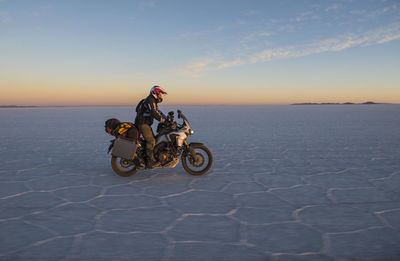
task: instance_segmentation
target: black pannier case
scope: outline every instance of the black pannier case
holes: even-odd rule
[[[136,148],[137,144],[136,141],[120,137],[119,137],[115,139],[114,146],[113,145],[112,155],[116,157],[120,157],[124,159],[132,160],[134,157],[136,152]]]

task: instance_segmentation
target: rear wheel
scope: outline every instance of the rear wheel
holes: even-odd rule
[[[134,175],[138,170],[138,169],[134,162],[129,160],[123,159],[119,157],[116,157],[112,156],[111,162],[112,168],[117,174],[124,177],[128,177]]]
[[[183,168],[189,173],[192,175],[200,175],[204,174],[211,168],[213,161],[213,157],[211,152],[205,145],[201,144],[193,144],[189,146],[192,148],[196,155],[195,157],[188,152],[184,152],[181,157],[182,161]]]

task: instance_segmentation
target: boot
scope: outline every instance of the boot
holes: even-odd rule
[[[146,169],[153,169],[160,166],[160,163],[156,161],[155,157],[154,159],[154,154],[152,150],[148,150],[148,149],[146,150],[147,160]]]

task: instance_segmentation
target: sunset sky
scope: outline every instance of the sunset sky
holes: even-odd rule
[[[301,102],[363,102],[367,101],[400,103],[400,0],[338,0],[334,1],[292,0],[240,0],[152,0],[146,1],[110,0],[0,0],[0,105],[132,105],[148,94],[150,88],[157,83],[167,90],[166,104],[287,104]]]

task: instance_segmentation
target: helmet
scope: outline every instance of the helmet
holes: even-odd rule
[[[113,135],[114,135],[114,132],[118,126],[119,126],[120,122],[118,119],[112,118],[110,119],[108,119],[105,123],[105,130],[108,134]]]
[[[167,94],[167,93],[164,89],[159,86],[155,85],[157,86],[153,86],[150,91],[150,95],[151,95],[159,102],[163,101],[161,96],[159,98],[159,94]]]
[[[159,93],[163,94],[167,94],[167,93],[164,89],[159,86],[155,85],[157,86],[153,86],[150,91],[150,94],[154,96],[156,99]]]

